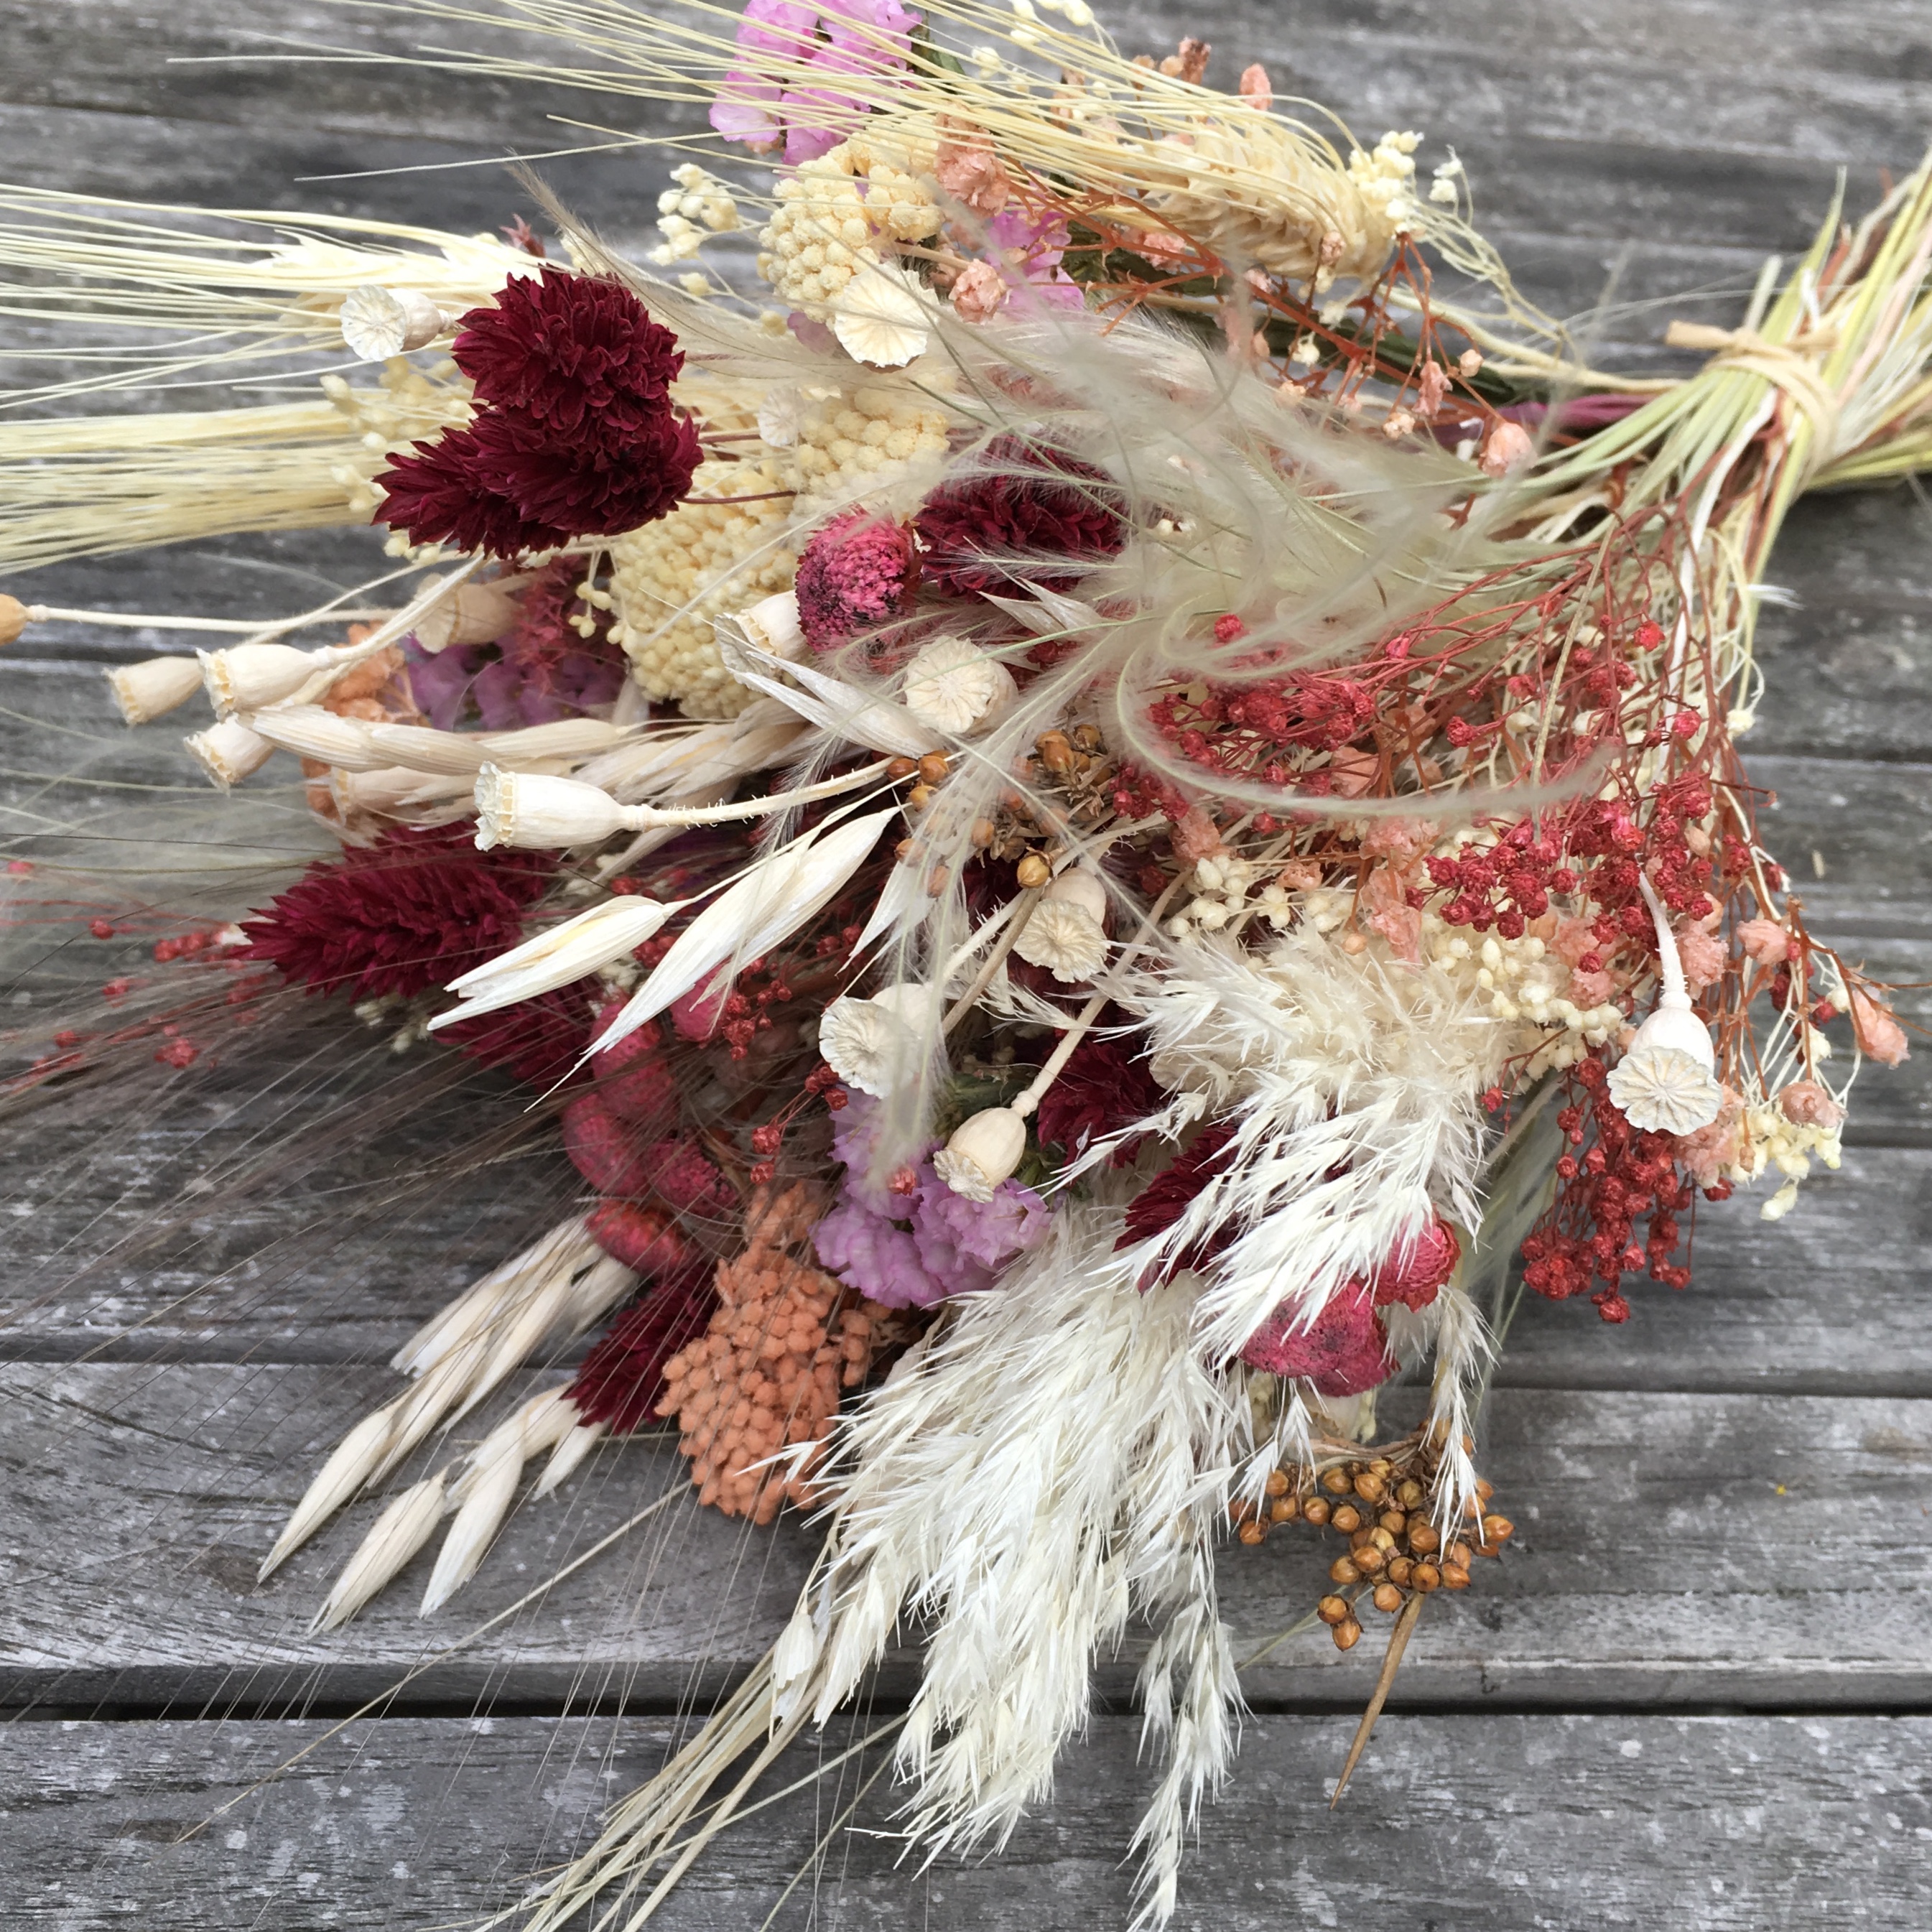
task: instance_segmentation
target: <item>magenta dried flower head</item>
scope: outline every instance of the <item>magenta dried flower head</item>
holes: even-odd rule
[[[895,521],[856,509],[836,518],[814,533],[800,555],[794,583],[801,627],[814,650],[836,649],[862,633],[908,613],[920,578],[918,556],[909,530]]]
[[[655,322],[636,296],[615,282],[546,267],[539,276],[514,276],[496,294],[495,304],[466,313],[451,353],[474,385],[479,404],[518,412],[566,436],[590,426],[606,440],[651,431],[668,412],[668,392],[685,361],[674,333]]]
[[[1390,1351],[1368,1287],[1360,1281],[1349,1281],[1332,1294],[1311,1324],[1298,1328],[1303,1305],[1294,1297],[1283,1301],[1243,1348],[1240,1358],[1252,1366],[1278,1375],[1306,1378],[1321,1396],[1340,1397],[1360,1394],[1386,1380],[1399,1366]]]

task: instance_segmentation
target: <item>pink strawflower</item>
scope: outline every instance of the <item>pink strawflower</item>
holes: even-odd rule
[[[856,509],[836,518],[814,532],[800,556],[794,583],[801,628],[813,650],[829,650],[906,613],[910,607],[919,578],[919,560],[909,531],[895,521]]]
[[[1790,935],[1784,927],[1773,920],[1760,918],[1742,922],[1736,928],[1736,938],[1747,956],[1760,964],[1774,967],[1785,962],[1790,952]]]
[[[1850,1012],[1858,1043],[1863,1054],[1889,1066],[1896,1066],[1909,1057],[1907,1036],[1889,1010],[1860,989],[1850,990]]]
[[[1828,1129],[1837,1126],[1844,1118],[1844,1109],[1820,1083],[1807,1079],[1793,1082],[1784,1088],[1778,1096],[1780,1108],[1787,1120],[1797,1125]]]
[[[1726,949],[1720,940],[1694,925],[1684,925],[1676,932],[1681,963],[1687,980],[1692,987],[1706,987],[1717,983],[1723,976],[1727,958]]]
[[[1338,1397],[1360,1394],[1386,1380],[1396,1369],[1366,1283],[1352,1280],[1332,1295],[1311,1325],[1294,1328],[1303,1310],[1294,1297],[1285,1300],[1240,1351],[1243,1360],[1272,1373],[1309,1379],[1319,1396]]]
[[[1005,279],[991,264],[977,261],[969,263],[955,280],[950,295],[956,311],[967,322],[981,324],[991,320],[1006,303],[1010,292]]]

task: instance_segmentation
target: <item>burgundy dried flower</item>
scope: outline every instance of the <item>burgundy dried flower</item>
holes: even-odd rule
[[[412,454],[394,456],[374,481],[386,495],[377,518],[418,544],[448,544],[460,550],[511,558],[526,550],[549,549],[567,540],[571,532],[533,522],[513,502],[484,481],[482,446],[474,428],[450,428],[434,441],[417,441]]]
[[[814,532],[800,554],[794,583],[800,625],[808,643],[817,651],[836,648],[863,632],[904,614],[910,608],[920,575],[919,559],[909,531],[896,521],[856,509],[836,518]]]
[[[409,998],[441,984],[520,940],[524,911],[545,891],[554,855],[504,850],[478,853],[465,825],[424,830],[399,828],[373,843],[311,864],[299,881],[244,926],[250,946],[240,957],[272,962],[288,980],[317,992],[347,991],[358,998],[392,994]]]
[[[614,1434],[629,1434],[650,1418],[663,1390],[663,1366],[704,1332],[718,1300],[708,1265],[700,1265],[671,1275],[622,1312],[604,1336],[594,1346],[566,1394],[587,1422],[603,1422]]]
[[[960,596],[1009,591],[1018,582],[1062,591],[1076,588],[1081,575],[1054,568],[1053,560],[1096,559],[1118,554],[1125,540],[1124,506],[1120,494],[1102,472],[1067,453],[1003,436],[986,452],[987,472],[947,484],[928,498],[914,519],[926,574],[941,590]]]
[[[668,413],[668,389],[684,364],[674,334],[653,321],[640,300],[618,283],[547,267],[537,276],[513,276],[496,294],[494,307],[480,307],[464,314],[452,352],[458,366],[473,382],[478,401],[496,409],[515,411],[566,436],[590,427],[608,441],[650,434]]]
[[[1208,1183],[1229,1165],[1234,1127],[1230,1122],[1210,1122],[1168,1167],[1159,1174],[1138,1194],[1126,1210],[1124,1232],[1115,1246],[1121,1249],[1158,1234],[1173,1225]],[[1175,1259],[1171,1271],[1205,1268],[1233,1241],[1238,1230],[1231,1224],[1224,1224]],[[1142,1280],[1143,1289],[1154,1285],[1152,1279]]]
[[[596,424],[578,434],[562,433],[506,410],[479,412],[471,427],[472,472],[489,494],[512,502],[532,526],[562,529],[572,536],[622,534],[664,515],[686,494],[702,453],[694,422],[673,416],[668,410],[639,430],[606,436]]]
[[[439,1036],[484,1067],[506,1066],[520,1080],[543,1093],[584,1078],[578,1064],[589,1041],[586,997],[592,982],[580,982],[442,1029]]]
[[[1040,1102],[1036,1116],[1040,1139],[1076,1155],[1091,1142],[1147,1117],[1160,1108],[1165,1096],[1148,1070],[1147,1060],[1123,1042],[1088,1035]],[[1145,1138],[1137,1135],[1124,1140],[1111,1156],[1110,1165],[1118,1168],[1131,1163]]]

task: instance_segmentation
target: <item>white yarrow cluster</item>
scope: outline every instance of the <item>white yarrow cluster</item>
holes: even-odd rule
[[[817,320],[830,320],[856,276],[890,260],[894,243],[921,242],[938,234],[946,218],[931,177],[910,173],[850,141],[790,171],[778,184],[777,208],[761,234],[758,269],[782,301]]]
[[[665,238],[664,243],[650,251],[650,260],[658,266],[696,259],[705,241],[712,235],[736,231],[743,226],[739,209],[729,185],[694,163],[686,163],[672,172],[673,186],[659,195],[658,228]]]

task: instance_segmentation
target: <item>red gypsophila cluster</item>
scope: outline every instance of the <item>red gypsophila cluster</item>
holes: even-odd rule
[[[496,305],[466,314],[452,353],[475,385],[476,413],[468,427],[447,429],[433,442],[418,442],[375,480],[388,494],[380,518],[418,543],[447,543],[505,557],[560,544],[573,536],[619,535],[664,516],[687,492],[701,454],[695,424],[676,414],[669,391],[684,359],[671,332],[656,323],[637,297],[616,284],[545,268],[539,277],[515,277],[496,293]]]
[[[1557,1162],[1558,1196],[1549,1216],[1522,1244],[1526,1284],[1552,1300],[1568,1298],[1589,1291],[1593,1280],[1603,1285],[1592,1297],[1604,1319],[1614,1323],[1628,1319],[1630,1305],[1618,1290],[1622,1276],[1647,1268],[1650,1277],[1676,1289],[1688,1286],[1690,1270],[1671,1262],[1682,1234],[1678,1219],[1692,1207],[1695,1190],[1678,1177],[1670,1136],[1635,1130],[1608,1099],[1604,1065],[1593,1055],[1578,1063],[1574,1072],[1583,1102],[1560,1111],[1557,1123],[1570,1148]],[[1647,1238],[1640,1246],[1634,1238],[1634,1223],[1648,1214]],[[1706,1192],[1714,1200],[1729,1195],[1730,1184],[1720,1182]],[[1575,1150],[1592,1142],[1580,1158]]]

